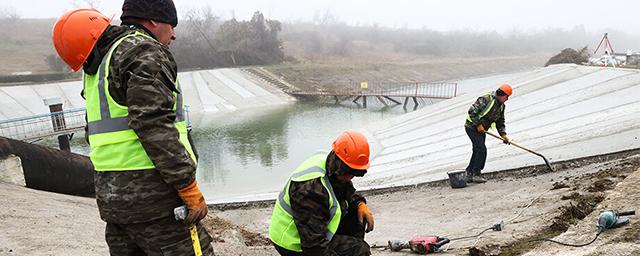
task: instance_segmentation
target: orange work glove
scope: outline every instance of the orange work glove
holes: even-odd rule
[[[502,134],[500,135],[503,140],[503,143],[506,144],[510,144],[510,140],[507,136],[506,134]]]
[[[207,215],[208,211],[208,207],[204,198],[202,194],[197,185],[197,182],[194,180],[193,182],[185,187],[178,190],[179,195],[184,202],[188,210],[188,214],[185,221],[188,225],[191,225],[202,219]]]
[[[480,123],[477,127],[477,132],[481,133],[485,133],[486,131],[483,125],[481,124]]]
[[[366,228],[365,232],[369,232],[373,230],[374,226],[374,221],[373,216],[370,211],[368,207],[364,202],[360,202],[358,205],[357,209],[358,219],[359,223],[362,225],[365,218],[368,224]]]

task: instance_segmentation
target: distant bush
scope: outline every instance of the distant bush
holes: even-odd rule
[[[262,13],[256,11],[250,21],[240,21],[233,19],[222,22],[207,9],[198,11],[193,11],[188,14],[186,20],[186,29],[181,30],[178,36],[179,40],[172,44],[172,49],[179,68],[184,69],[209,68],[229,66],[274,64],[281,63],[285,59],[282,44],[278,36],[281,29],[281,23],[276,20],[265,19]]]
[[[583,63],[588,62],[590,55],[586,46],[580,50],[576,50],[571,48],[567,48],[563,50],[558,54],[550,58],[545,65],[545,67],[550,65],[564,63],[570,63],[579,64]]]

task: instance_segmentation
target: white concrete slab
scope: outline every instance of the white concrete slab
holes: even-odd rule
[[[3,88],[0,88],[0,107],[0,113],[8,119],[16,117],[32,115],[35,114],[25,106],[23,105],[12,96],[12,90],[5,90],[7,87]]]
[[[514,87],[514,94],[506,105],[506,124],[510,139],[543,154],[553,162],[613,152],[640,147],[640,123],[640,75],[640,70],[608,69],[570,65],[557,65],[507,77],[502,75],[460,82],[462,93],[459,97],[441,102],[393,119],[388,122],[367,128],[372,144],[378,147],[368,174],[364,179],[356,180],[359,186],[371,188],[412,184],[438,179],[445,179],[447,171],[465,168],[471,155],[471,145],[463,126],[468,108],[478,96],[504,82],[510,82]],[[488,159],[484,172],[490,172],[544,163],[541,158],[505,144],[491,137],[487,137]]]
[[[72,81],[74,82],[69,82],[57,83],[57,85],[68,102],[69,102],[70,106],[64,106],[62,107],[82,108],[86,106],[84,100],[81,95],[82,90],[83,86],[81,81]]]
[[[197,115],[229,112],[242,108],[248,108],[292,102],[292,98],[284,94],[278,89],[267,83],[260,84],[243,76],[243,72],[239,69],[224,69],[222,70],[207,70],[184,72],[178,74],[183,90],[186,105],[190,105],[190,111]],[[0,120],[15,118],[48,113],[48,108],[43,104],[43,99],[53,97],[62,97],[65,109],[85,107],[85,103],[80,94],[82,87],[82,81],[70,81],[72,82],[52,83],[20,86],[0,87]]]
[[[208,70],[207,72],[212,75],[217,79],[221,81],[224,85],[228,87],[238,94],[244,98],[248,98],[255,97],[255,95],[244,88],[239,84],[228,77],[223,73],[219,70]]]
[[[230,69],[220,69],[220,72],[238,84],[251,93],[259,97],[262,96],[269,96],[272,95],[260,86],[249,80],[242,75],[242,71],[238,69]]]

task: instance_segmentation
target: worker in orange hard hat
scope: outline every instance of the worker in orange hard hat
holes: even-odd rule
[[[316,153],[298,166],[290,176],[283,191],[279,195],[275,204],[269,230],[269,236],[277,251],[282,255],[344,255],[357,256],[370,255],[370,247],[364,240],[365,233],[374,229],[374,219],[367,205],[365,198],[356,194],[351,179],[355,176],[360,177],[365,175],[369,166],[369,144],[364,134],[350,130],[341,134],[333,143],[331,153]]]
[[[185,120],[184,103],[178,78],[176,63],[168,47],[175,38],[174,28],[177,24],[177,13],[172,0],[124,0],[122,8],[121,25],[110,25],[110,19],[94,9],[78,9],[67,12],[56,21],[53,30],[53,43],[60,57],[75,71],[83,69],[83,97],[86,101],[87,125],[86,134],[90,147],[90,158],[95,169],[95,195],[101,218],[106,222],[105,237],[111,255],[213,255],[212,238],[199,221],[207,215],[208,207],[196,181],[197,156],[189,140]],[[188,210],[185,220],[176,220],[173,210],[184,205]]]
[[[505,143],[508,144],[509,142],[505,128],[505,119],[504,117],[505,103],[512,94],[512,88],[508,83],[503,84],[495,91],[479,97],[469,109],[465,125],[465,130],[472,143],[473,151],[470,161],[466,169],[467,179],[467,183],[483,183],[487,181],[481,176],[481,172],[484,168],[487,156],[487,152],[485,144],[486,130],[492,127],[495,127]]]

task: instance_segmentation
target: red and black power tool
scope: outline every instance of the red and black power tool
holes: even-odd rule
[[[375,246],[372,248],[384,248],[389,249],[392,251],[400,251],[404,249],[409,249],[413,252],[419,254],[426,254],[438,252],[442,251],[442,246],[450,242],[447,238],[435,236],[418,236],[409,241],[397,240],[392,240],[388,242],[388,245],[384,246]]]

